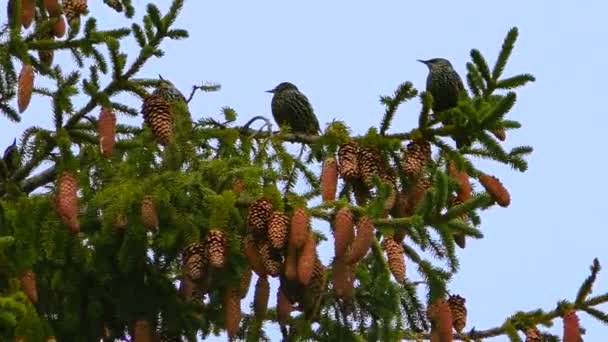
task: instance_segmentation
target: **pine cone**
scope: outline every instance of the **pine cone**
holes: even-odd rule
[[[526,337],[525,342],[543,342],[543,337],[541,333],[538,329],[538,328],[534,326],[529,328],[526,331]]]
[[[579,319],[575,310],[567,310],[563,317],[563,342],[582,342],[583,340],[581,336],[580,326]]]
[[[308,234],[310,222],[310,219],[306,209],[304,208],[298,208],[294,210],[291,221],[291,227],[290,232],[289,243],[298,249],[302,248],[302,247],[306,241]]]
[[[506,132],[504,128],[500,127],[501,128],[496,128],[492,130],[491,131],[494,136],[501,141],[505,141],[506,139]]]
[[[279,286],[277,293],[277,306],[276,304],[277,311],[278,321],[280,325],[287,325],[291,318],[292,305],[286,295],[284,291],[282,286]]]
[[[431,146],[429,142],[421,139],[412,141],[407,145],[406,150],[402,159],[402,167],[405,174],[409,177],[414,177],[418,175],[426,165],[426,164],[431,158]]]
[[[247,259],[251,267],[256,274],[261,277],[265,276],[266,274],[265,266],[264,265],[257,246],[254,239],[251,235],[247,235],[243,242],[243,252]]]
[[[389,267],[392,273],[396,280],[400,283],[404,283],[406,275],[406,272],[403,246],[401,244],[394,241],[393,238],[388,237],[384,239],[383,244],[386,251]]]
[[[23,291],[27,296],[32,303],[35,304],[38,302],[38,296],[36,280],[36,274],[30,269],[24,271],[20,278],[21,284]]]
[[[121,230],[126,228],[128,224],[128,220],[126,216],[123,214],[119,214],[115,217],[114,222],[114,227],[119,230]]]
[[[232,191],[236,193],[237,195],[241,193],[245,190],[246,186],[246,183],[241,179],[237,179],[233,182],[233,186]]]
[[[350,141],[340,146],[338,153],[339,169],[339,173],[344,179],[349,181],[353,179],[358,177],[358,160],[359,146],[355,141]]]
[[[462,171],[458,169],[454,161],[450,161],[448,165],[448,172],[450,176],[456,180],[459,186],[457,201],[464,202],[468,200],[472,197],[472,187],[469,178],[469,176],[466,171]]]
[[[42,50],[38,50],[38,56],[40,60],[42,65],[47,67],[49,68],[52,66],[54,58],[54,51],[52,50],[46,50],[40,49]]]
[[[371,195],[370,190],[365,183],[361,179],[357,178],[351,181],[352,188],[357,205],[362,206],[366,206],[369,199]]]
[[[451,295],[448,300],[448,304],[450,308],[453,322],[453,327],[458,333],[462,333],[463,330],[466,325],[467,317],[467,310],[465,305],[466,299],[458,295]]]
[[[17,99],[19,112],[22,113],[26,110],[29,105],[31,99],[34,80],[34,76],[35,76],[33,67],[29,64],[24,64],[20,72],[18,80],[18,95]]]
[[[182,259],[184,267],[185,273],[189,278],[195,281],[199,280],[203,276],[204,268],[206,261],[205,250],[205,245],[200,242],[194,242],[185,247],[182,253]]]
[[[383,183],[390,185],[391,194],[385,199],[384,207],[385,213],[384,211],[385,218],[397,203],[397,198],[398,190],[396,177],[391,169],[387,168],[381,175],[381,179]]]
[[[405,211],[407,215],[405,216],[412,216],[420,204],[425,195],[427,190],[432,186],[432,181],[428,178],[419,178],[414,185],[408,192],[406,209]]]
[[[264,266],[266,273],[272,277],[276,277],[280,274],[281,264],[280,255],[273,250],[271,246],[269,241],[265,240],[258,243],[259,254],[262,262]]]
[[[311,232],[309,232],[307,240],[304,245],[298,257],[297,266],[297,271],[298,279],[301,284],[305,286],[309,284],[311,279],[317,257],[316,244],[316,240],[314,234]]]
[[[450,308],[447,302],[443,299],[439,299],[432,304],[428,309],[427,314],[430,321],[432,325],[432,329],[438,331],[439,341],[444,342],[453,342],[452,328],[453,324],[452,319]]]
[[[82,15],[87,14],[88,11],[87,0],[63,0],[63,9],[66,16],[70,24],[76,19],[77,19]]]
[[[179,290],[180,292],[186,299],[191,300],[195,300],[196,293],[200,291],[200,289],[197,283],[193,280],[192,280],[190,276],[187,275],[181,278]]]
[[[287,248],[287,253],[284,264],[284,273],[286,277],[289,281],[295,281],[298,275],[297,270],[297,261],[298,257],[296,248],[293,245],[289,244]]]
[[[56,38],[61,38],[65,35],[66,31],[66,26],[65,19],[63,15],[56,17],[56,21],[53,25],[53,32]]]
[[[21,23],[24,29],[26,29],[30,27],[32,22],[34,18],[35,8],[35,0],[22,0],[21,5],[22,6],[21,11],[22,9],[21,16]]]
[[[502,184],[496,177],[487,175],[485,174],[481,174],[478,179],[483,186],[486,190],[494,199],[500,206],[504,207],[508,207],[510,203],[510,195],[506,188]]]
[[[373,222],[366,216],[364,216],[359,219],[357,226],[357,233],[352,244],[352,249],[349,255],[348,263],[353,264],[359,261],[366,255],[370,248],[372,243],[374,233],[374,229]]]
[[[269,294],[270,289],[269,282],[267,277],[259,277],[256,283],[255,289],[254,302],[254,312],[255,316],[259,322],[263,322],[265,318],[268,306]]]
[[[321,174],[320,179],[320,184],[322,196],[322,201],[331,201],[336,199],[337,186],[338,178],[338,168],[336,160],[332,156],[323,162]]]
[[[306,318],[313,321],[317,320],[318,313],[320,308],[320,302],[325,289],[325,268],[319,258],[316,258],[311,280],[309,284],[305,289],[303,303]]]
[[[241,317],[241,311],[239,290],[236,288],[228,288],[224,295],[224,315],[225,327],[227,331],[228,335],[231,340],[234,338],[238,331],[240,323]]]
[[[464,234],[462,233],[454,233],[454,238],[455,242],[459,247],[464,249],[466,246],[466,238]],[[453,197],[450,201],[450,206],[452,207],[463,203],[459,200],[458,197]],[[464,222],[468,222],[468,215],[464,214],[457,217]]]
[[[43,2],[44,6],[50,17],[55,17],[60,15],[61,13],[61,9],[59,5],[59,0],[44,0]]]
[[[154,202],[152,195],[147,194],[142,198],[141,211],[141,218],[142,222],[147,229],[151,231],[155,231],[158,230],[159,224],[157,211]]]
[[[225,263],[227,249],[227,245],[225,233],[220,230],[215,229],[209,231],[207,237],[207,248],[208,258],[211,265],[217,268],[220,268],[224,267]]]
[[[63,222],[73,234],[80,231],[80,224],[78,215],[79,213],[79,202],[77,194],[78,188],[78,181],[75,175],[70,172],[63,172],[58,180],[56,199],[56,205],[57,211]]]
[[[99,142],[102,155],[108,159],[112,154],[115,143],[116,129],[116,116],[112,110],[112,108],[104,107],[100,113],[98,125]]]
[[[353,217],[352,213],[348,207],[343,207],[338,210],[335,217],[334,233],[335,255],[336,258],[343,258],[346,252],[348,247],[352,242],[354,236],[353,227],[354,229]]]
[[[346,299],[352,297],[354,288],[354,281],[353,272],[350,270],[353,266],[347,264],[343,259],[339,259],[335,258],[333,262],[333,269],[332,273],[333,279],[333,286],[336,296],[336,297]]]
[[[263,235],[266,231],[266,226],[269,219],[272,213],[273,207],[272,202],[265,198],[261,198],[253,202],[249,207],[247,220],[248,222],[248,226],[251,232],[258,236]]]
[[[287,239],[288,233],[288,226],[290,223],[289,217],[283,213],[278,211],[273,212],[268,221],[268,237],[270,241],[273,248],[280,250],[284,248]]]
[[[134,336],[134,342],[153,342],[154,338],[152,330],[150,323],[146,320],[140,320],[135,321]]]
[[[167,145],[172,137],[173,121],[173,117],[170,105],[166,101],[163,97],[156,95],[152,95],[147,97],[146,97],[143,103],[141,112],[142,112],[145,123],[149,126],[158,142],[163,145]]]
[[[240,291],[241,299],[243,299],[247,294],[250,286],[252,275],[252,271],[251,269],[247,269],[242,272],[240,280]]]
[[[381,167],[382,161],[380,151],[374,148],[366,147],[360,147],[358,155],[358,172],[359,176],[363,181],[368,188],[371,188],[373,185],[373,178],[378,175]]]

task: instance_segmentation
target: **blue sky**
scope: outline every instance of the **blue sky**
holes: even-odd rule
[[[607,233],[602,214],[607,207],[604,195],[608,190],[603,178],[605,131],[608,122],[605,107],[608,50],[605,45],[608,25],[604,20],[608,6],[599,1],[587,1],[584,5],[566,1],[536,2],[517,0],[506,3],[475,1],[448,2],[360,1],[316,1],[302,2],[269,1],[259,2],[224,2],[187,1],[177,26],[189,28],[191,38],[185,41],[171,41],[165,44],[166,57],[148,63],[137,77],[155,77],[159,72],[187,93],[194,83],[213,81],[223,84],[220,92],[196,96],[190,106],[195,117],[218,115],[222,106],[228,105],[236,109],[242,122],[255,115],[270,115],[270,95],[263,92],[282,81],[292,81],[309,97],[322,125],[336,118],[346,121],[356,134],[364,133],[370,125],[379,125],[383,109],[378,100],[378,96],[391,94],[399,83],[410,80],[418,89],[423,90],[427,69],[415,59],[447,57],[463,76],[471,48],[478,48],[492,65],[508,28],[519,26],[520,37],[504,75],[527,72],[535,75],[538,81],[519,91],[517,104],[510,117],[523,123],[523,128],[508,135],[506,146],[531,145],[536,151],[531,155],[529,172],[522,174],[496,163],[482,162],[482,169],[499,177],[511,192],[512,204],[508,209],[498,208],[484,212],[482,230],[486,237],[480,241],[469,241],[466,249],[460,252],[461,270],[450,287],[451,291],[466,296],[469,312],[468,328],[484,329],[500,325],[506,317],[520,309],[553,308],[559,299],[574,297],[594,256],[608,264]],[[13,141],[14,134],[33,124],[49,125],[51,115],[47,101],[35,97],[21,124],[6,123],[0,126],[0,143],[3,147]],[[392,132],[409,130],[417,121],[418,101],[414,101],[401,107],[392,126]],[[100,28],[111,27],[126,22],[101,5],[91,2],[90,9],[99,19]],[[587,329],[586,341],[601,341],[608,332],[600,323],[581,312],[582,325]],[[608,287],[608,276],[602,273],[596,285],[596,295]],[[146,1],[134,1],[141,16]],[[562,333],[559,319],[550,331]],[[56,58],[63,64],[71,59],[65,54]],[[131,41],[125,45],[129,51],[135,51],[135,44]],[[332,253],[324,243],[322,254]],[[507,341],[504,336],[490,341]],[[171,1],[163,1],[164,11]]]

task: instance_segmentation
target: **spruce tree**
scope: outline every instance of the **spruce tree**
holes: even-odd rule
[[[251,118],[244,126],[236,125],[237,111],[222,107],[223,118],[199,117],[189,103],[198,91],[219,91],[219,84],[194,85],[190,94],[181,95],[167,79],[142,77],[140,70],[150,59],[163,57],[161,42],[188,38],[188,31],[173,26],[185,1],[174,0],[166,13],[148,3],[142,24],[132,20],[135,11],[131,0],[103,0],[107,6],[132,21],[131,26],[99,31],[95,13],[88,12],[85,0],[9,0],[0,38],[0,108],[6,125],[22,120],[32,97],[47,98],[53,127],[34,126],[25,130],[0,161],[0,341],[109,341],[130,337],[137,341],[190,341],[225,332],[233,339],[268,340],[268,322],[278,322],[284,340],[365,341],[429,340],[434,341],[475,340],[504,335],[515,341],[556,341],[560,338],[543,331],[556,319],[564,320],[563,341],[580,341],[581,327],[577,315],[582,311],[606,323],[608,315],[597,307],[608,301],[608,293],[589,296],[601,266],[594,259],[589,277],[584,279],[576,297],[559,301],[555,308],[516,312],[496,327],[479,331],[467,320],[466,294],[450,293],[450,281],[460,268],[455,248],[465,246],[465,239],[483,239],[481,211],[497,205],[507,208],[511,201],[507,185],[477,166],[474,158],[486,158],[523,173],[529,167],[525,158],[534,149],[525,145],[506,150],[501,141],[522,124],[509,118],[520,88],[536,79],[530,74],[503,75],[518,35],[517,27],[508,31],[492,69],[480,51],[472,49],[466,80],[468,96],[462,96],[453,107],[435,117],[432,95],[407,81],[397,86],[394,94],[380,97],[385,109],[378,126],[360,134],[351,133],[346,120],[326,123],[319,134],[290,133],[289,128],[273,131],[270,115]],[[399,106],[408,101],[420,101],[418,126],[398,133],[387,133]],[[324,264],[319,258],[317,244],[332,239],[336,257]],[[126,56],[120,41],[133,37],[139,45],[137,56]],[[71,54],[74,62],[67,71],[53,61],[56,54]],[[289,143],[306,145],[297,157],[287,152]],[[453,147],[453,136],[466,138],[466,146]],[[132,94],[132,101],[118,102],[117,94]],[[138,119],[139,125],[124,124],[124,116]],[[277,302],[269,303],[269,293],[276,288]],[[52,81],[53,87],[39,87],[40,79]],[[255,298],[250,304],[242,299],[252,290]],[[309,186],[303,192],[295,187],[299,180]],[[264,129],[252,129],[256,121],[263,121]]]

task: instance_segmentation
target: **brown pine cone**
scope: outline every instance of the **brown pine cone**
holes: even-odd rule
[[[496,128],[492,130],[491,131],[494,136],[501,141],[505,141],[506,139],[506,132],[504,128],[500,127],[501,128]]]
[[[251,235],[247,235],[243,242],[243,252],[247,259],[249,264],[253,270],[257,275],[261,277],[266,276],[266,271],[261,257],[257,246],[254,239]]]
[[[289,244],[287,248],[287,254],[284,263],[284,273],[286,278],[290,281],[295,281],[298,275],[297,268],[297,264],[298,254],[296,249],[293,245]]]
[[[335,258],[333,262],[333,268],[332,272],[333,280],[333,286],[336,297],[346,299],[352,297],[354,289],[354,277],[352,277],[353,273],[350,269],[355,266],[348,265],[343,259],[339,259]]]
[[[134,333],[134,342],[152,342],[155,340],[150,323],[146,320],[140,319],[135,322]]]
[[[298,249],[302,248],[308,236],[309,227],[310,223],[310,219],[306,209],[304,208],[298,208],[294,210],[291,221],[291,226],[289,239],[289,243]]]
[[[432,181],[428,178],[419,178],[413,187],[409,189],[407,199],[407,203],[406,210],[407,216],[413,215],[423,199],[426,192],[432,185]]]
[[[72,172],[63,172],[59,178],[58,183],[56,197],[56,209],[63,222],[72,233],[77,233],[80,231],[79,210],[79,202],[77,194],[78,188],[79,187],[77,178]]]
[[[379,150],[374,148],[366,147],[360,147],[358,157],[358,172],[359,176],[363,181],[368,188],[371,188],[373,185],[373,177],[379,175],[380,170],[382,163],[382,158]]]
[[[260,257],[265,269],[266,273],[272,277],[276,277],[280,274],[281,266],[281,258],[279,254],[275,251],[272,248],[269,241],[265,240],[258,243],[258,248]]]
[[[158,95],[152,95],[145,98],[141,110],[145,123],[149,126],[158,142],[162,145],[166,145],[169,143],[172,136],[173,124],[173,115],[170,106],[164,98]]]
[[[450,308],[453,322],[453,327],[458,333],[462,333],[463,330],[466,325],[467,317],[467,310],[465,305],[466,299],[458,295],[451,295],[448,300],[448,304]]]
[[[288,235],[288,230],[290,223],[289,217],[283,213],[278,211],[273,212],[268,221],[268,237],[271,244],[273,248],[280,250],[284,249]]]
[[[510,194],[500,181],[496,177],[487,175],[485,174],[481,174],[478,179],[483,186],[486,190],[494,199],[500,206],[504,207],[508,207],[510,203]]]
[[[242,272],[240,280],[240,291],[241,299],[243,299],[247,294],[250,286],[252,275],[252,271],[251,269],[247,269]]]
[[[256,283],[255,289],[254,302],[254,313],[259,322],[263,322],[265,318],[268,306],[269,294],[270,289],[269,282],[267,277],[259,277]]]
[[[244,180],[240,179],[236,179],[233,183],[233,186],[232,191],[236,193],[237,195],[241,193],[245,190],[246,186],[246,184]]]
[[[316,258],[311,280],[308,286],[306,286],[303,295],[302,303],[306,318],[313,321],[317,319],[320,306],[320,301],[325,289],[325,268],[319,258]]]
[[[336,258],[342,258],[344,257],[348,247],[351,244],[354,237],[354,228],[353,215],[348,207],[341,207],[337,212],[335,218],[334,233],[335,255]]]
[[[20,278],[21,284],[23,291],[27,296],[32,303],[35,304],[38,302],[38,293],[37,289],[36,274],[30,269],[26,269],[22,274]]]
[[[24,29],[26,29],[30,27],[32,22],[34,18],[35,8],[35,0],[22,0],[21,3],[21,23]]]
[[[400,243],[395,242],[392,237],[384,238],[383,245],[386,251],[388,264],[392,274],[399,283],[404,283],[406,275],[405,258],[403,247]]]
[[[292,305],[284,291],[282,286],[279,286],[277,293],[277,312],[278,320],[279,324],[284,326],[288,324],[291,318]]]
[[[204,243],[198,242],[193,242],[184,248],[182,252],[182,260],[185,274],[192,280],[197,281],[203,276],[204,270],[205,265],[207,261],[205,250],[206,251]]]
[[[405,174],[409,177],[415,177],[422,171],[426,164],[431,158],[431,146],[429,142],[425,140],[421,139],[412,141],[407,145],[406,150],[402,158],[402,167]]]
[[[266,232],[267,227],[267,223],[272,213],[273,207],[272,203],[269,199],[263,198],[258,199],[249,206],[247,220],[249,229],[256,237],[263,236]]]
[[[297,262],[297,271],[298,279],[301,284],[305,286],[309,284],[311,279],[317,257],[316,244],[316,240],[314,234],[310,231],[308,237],[299,255]]]
[[[357,233],[352,244],[352,248],[349,256],[348,263],[353,264],[359,261],[366,255],[370,248],[373,240],[374,234],[374,226],[372,221],[368,216],[364,216],[359,219],[357,226]]]
[[[472,187],[469,178],[469,176],[466,171],[462,170],[458,170],[458,169],[454,161],[450,161],[448,165],[448,172],[450,176],[456,180],[459,186],[458,194],[456,199],[461,202],[464,202],[468,200],[472,197]]]
[[[534,326],[529,328],[526,331],[526,337],[525,342],[543,342],[543,337],[541,333],[538,329],[538,328]]]
[[[323,162],[321,174],[320,179],[320,186],[322,195],[322,199],[324,202],[328,201],[332,201],[336,199],[337,186],[338,180],[338,168],[336,160],[332,156]]]
[[[22,113],[26,110],[29,105],[31,99],[33,87],[35,72],[31,64],[24,64],[20,72],[18,80],[17,91],[18,94],[17,99],[19,112]]]
[[[116,128],[116,116],[111,108],[105,106],[101,111],[99,116],[98,129],[99,141],[101,152],[104,157],[108,158],[112,155],[115,144]]]
[[[581,335],[579,319],[575,310],[567,310],[563,317],[563,342],[582,342],[583,340]]]
[[[227,249],[227,243],[225,234],[222,230],[215,229],[208,231],[207,240],[207,247],[208,259],[211,265],[217,268],[222,268],[225,264]]]
[[[50,17],[55,17],[60,15],[61,13],[61,9],[59,5],[59,0],[44,0],[43,2],[44,6]]]
[[[57,21],[53,24],[53,32],[56,38],[61,38],[65,35],[66,31],[66,26],[65,19],[63,15],[57,17]]]
[[[224,301],[223,305],[224,311],[224,318],[225,326],[228,335],[231,340],[235,337],[238,331],[240,323],[241,317],[240,295],[238,288],[228,288],[225,292],[224,297]]]
[[[340,146],[338,153],[339,171],[340,175],[346,180],[349,181],[358,177],[358,162],[359,146],[355,141],[350,141]]]
[[[432,304],[428,309],[427,314],[430,321],[431,321],[432,327],[438,331],[439,341],[442,342],[453,342],[452,328],[453,324],[452,319],[450,308],[447,302],[443,299],[439,299]]]
[[[63,9],[66,16],[70,24],[76,19],[77,19],[82,15],[87,14],[88,11],[87,0],[63,0]]]
[[[141,218],[142,222],[147,229],[151,231],[155,231],[158,230],[159,226],[158,216],[156,208],[154,201],[153,196],[149,194],[145,194],[143,198],[141,206]]]

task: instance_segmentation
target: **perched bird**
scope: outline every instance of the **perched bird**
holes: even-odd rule
[[[448,60],[441,58],[435,58],[427,60],[417,60],[427,65],[429,72],[426,83],[426,91],[432,95],[433,99],[433,113],[435,117],[442,112],[450,109],[456,107],[460,96],[468,95],[464,86],[462,79],[454,69]],[[463,137],[454,138],[458,147],[468,144]],[[443,124],[450,124],[449,120],[443,120]]]
[[[162,82],[155,90],[152,95],[158,95],[162,97],[169,102],[180,100],[187,102],[185,97],[170,81],[166,80],[159,74],[159,77]]]
[[[3,159],[5,163],[10,174],[14,173],[19,166],[20,162],[19,154],[16,142],[16,138],[15,138],[12,144],[6,148],[4,152]]]
[[[293,133],[316,134],[320,133],[320,125],[311,105],[305,95],[300,92],[296,86],[288,82],[284,82],[277,85],[274,89],[266,91],[274,94],[271,104],[272,113],[275,121],[280,126],[289,125]]]

